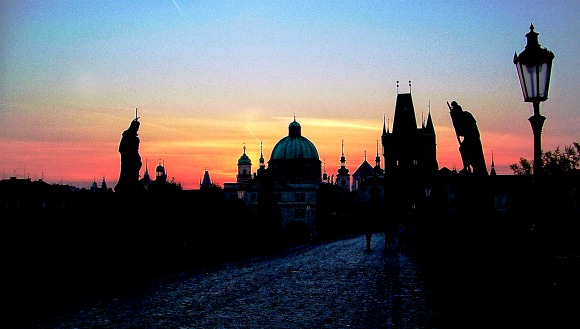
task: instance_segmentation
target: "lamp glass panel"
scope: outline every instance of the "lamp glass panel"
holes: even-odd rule
[[[523,71],[524,71],[522,63],[521,62],[516,64],[517,71],[519,80],[521,87],[524,99],[525,100],[527,100],[527,94],[526,81],[523,75]]]
[[[524,63],[523,68],[524,68],[523,73],[526,84],[526,94],[527,98],[536,98],[538,95],[538,67],[534,65],[525,65]]]
[[[547,99],[548,95],[548,91],[550,75],[550,66],[548,63],[544,63],[539,66],[539,74],[538,81],[539,87],[538,96],[543,99]]]
[[[538,65],[526,65],[520,62],[516,64],[516,65],[524,99],[527,102],[544,101],[548,98],[549,83],[551,71],[551,63],[542,63]]]

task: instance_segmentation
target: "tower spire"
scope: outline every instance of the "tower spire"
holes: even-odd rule
[[[349,171],[346,167],[345,163],[346,159],[344,155],[344,140],[342,140],[342,155],[340,159],[341,165],[337,172],[336,183],[336,184],[345,189],[350,190],[350,178]]]
[[[344,142],[343,140],[341,141],[342,143],[341,149],[342,148],[340,163],[341,161],[341,167],[344,168],[345,168],[345,164],[346,160],[344,154]]]
[[[265,167],[265,161],[263,155],[263,150],[262,141],[260,141],[260,160],[259,158],[260,165],[260,169],[264,169]]]
[[[377,173],[378,169],[380,169],[380,163],[379,146],[379,142],[377,139],[376,144],[376,149],[375,166],[375,173],[379,174]]]
[[[495,176],[496,174],[494,159],[494,154],[492,149],[492,157],[491,166],[490,175]]]
[[[324,165],[324,169],[322,179],[324,182],[328,182],[328,175],[326,171],[326,162],[324,157],[323,163]]]
[[[387,133],[386,132],[386,116],[387,115],[383,114],[383,134]]]

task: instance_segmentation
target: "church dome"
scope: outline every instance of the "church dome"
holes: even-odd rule
[[[315,145],[305,137],[301,136],[301,127],[299,123],[295,120],[289,124],[289,135],[281,139],[273,148],[270,160],[297,159],[314,159],[319,160],[319,156]]]
[[[301,135],[301,125],[295,120],[289,124],[289,134],[278,142],[273,148],[268,168],[270,172],[270,177],[277,181],[298,183],[309,182],[321,182],[321,162],[316,148],[313,143]]]
[[[245,145],[244,148],[244,152],[241,157],[240,157],[238,161],[238,165],[251,165],[251,159],[246,155],[245,150]]]

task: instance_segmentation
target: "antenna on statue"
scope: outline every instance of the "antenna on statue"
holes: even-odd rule
[[[138,108],[135,108],[135,119],[133,120],[137,121],[139,119],[138,114]]]

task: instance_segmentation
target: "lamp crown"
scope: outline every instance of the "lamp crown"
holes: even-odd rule
[[[540,46],[538,39],[538,33],[534,31],[534,27],[532,23],[530,26],[530,31],[526,34],[527,42],[526,48],[530,47],[530,46],[535,48]]]
[[[530,31],[525,35],[527,39],[527,43],[524,50],[517,56],[517,52],[514,56],[514,64],[521,62],[525,64],[538,65],[541,63],[551,62],[555,57],[554,53],[546,48],[542,48],[539,43],[538,38],[539,33],[535,32],[533,24],[530,24]]]

